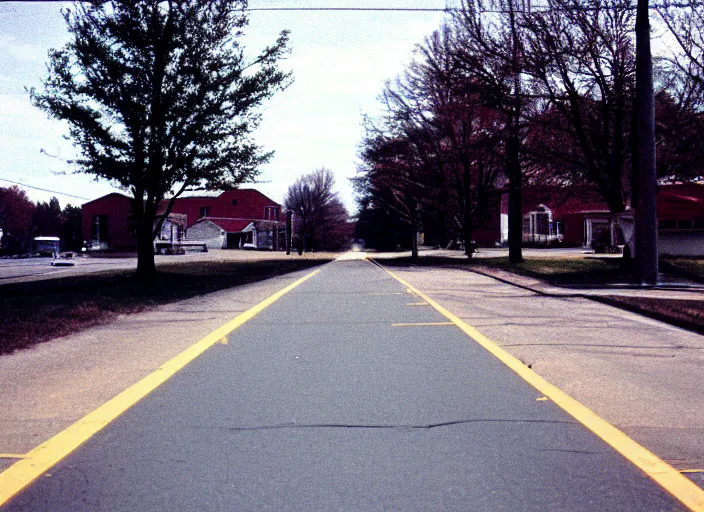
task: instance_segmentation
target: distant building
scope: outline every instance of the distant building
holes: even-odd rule
[[[599,251],[620,248],[633,239],[633,211],[629,209],[620,214],[612,214],[595,187],[525,187],[522,194],[523,216],[523,240],[525,244],[546,245],[562,244],[570,246],[581,246]],[[667,184],[658,186],[657,199],[658,235],[659,252],[663,255],[704,256],[704,184],[689,183],[685,184]],[[502,195],[499,241],[506,244],[508,237],[508,193]]]
[[[217,196],[185,197],[176,199],[171,212],[164,221],[156,240],[173,242],[190,241],[203,241],[210,248],[243,248],[278,249],[284,233],[284,224],[281,220],[281,206],[258,191],[251,189],[238,189],[223,192]],[[138,247],[130,197],[119,193],[112,193],[83,204],[83,236],[87,244],[94,250],[134,251]],[[160,212],[165,212],[169,200],[163,200]]]
[[[137,242],[134,222],[132,216],[131,198],[123,194],[117,193],[112,193],[86,203],[82,206],[83,238],[89,248],[93,250],[106,250],[131,251],[136,250]]]
[[[281,205],[272,200],[260,192],[253,189],[235,189],[222,192],[219,196],[184,197],[176,200],[171,212],[186,215],[186,241],[203,241],[209,249],[219,248],[228,249],[248,248],[277,250],[283,246],[284,227]],[[165,209],[167,203],[166,199],[161,205]]]

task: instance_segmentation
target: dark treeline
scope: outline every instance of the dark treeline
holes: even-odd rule
[[[80,251],[83,245],[81,207],[68,204],[62,209],[57,198],[53,196],[49,202],[32,202],[23,190],[16,186],[6,188],[0,188],[0,227],[2,234],[0,241],[0,255],[12,255],[26,253],[31,250],[31,240],[37,236],[55,236],[61,239],[61,249],[65,251]]]
[[[361,164],[353,180],[360,208],[357,235],[371,247],[417,249],[417,233],[423,232],[426,244],[446,246],[462,244],[471,258],[473,233],[493,219],[502,193],[508,192],[510,260],[521,261],[521,193],[523,185],[595,186],[613,214],[624,211],[633,201],[637,162],[635,156],[635,4],[630,0],[546,0],[532,6],[529,0],[462,0],[461,8],[453,11],[441,27],[416,47],[415,57],[400,77],[387,83],[381,95],[385,113],[375,119],[365,119],[365,135],[360,149]],[[657,163],[660,182],[700,180],[704,145],[700,134],[704,129],[704,20],[702,7],[692,0],[690,6],[661,4],[651,15],[666,32],[669,54],[655,58]]]

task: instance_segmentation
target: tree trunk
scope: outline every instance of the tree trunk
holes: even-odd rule
[[[137,275],[140,279],[152,279],[156,274],[155,260],[154,255],[153,240],[151,226],[147,227],[145,222],[142,222],[138,228],[137,246],[138,252]]]
[[[418,257],[418,220],[417,211],[415,207],[412,212],[411,226],[412,232],[412,252],[411,256],[412,260],[416,260]]]
[[[473,217],[471,194],[471,170],[468,157],[465,155],[461,158],[463,169],[464,193],[464,202],[463,200],[464,213],[463,233],[465,244],[465,253],[467,257],[471,259],[473,254]]]

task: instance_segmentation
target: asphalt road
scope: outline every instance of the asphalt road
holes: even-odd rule
[[[680,510],[678,502],[645,475],[492,356],[382,270],[365,261],[338,261],[328,266],[229,335],[227,343],[215,345],[14,497],[2,510],[60,511],[207,510],[507,510],[606,511]]]

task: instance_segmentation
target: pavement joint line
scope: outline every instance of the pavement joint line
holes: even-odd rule
[[[27,455],[25,454],[16,454],[0,453],[0,459],[23,459],[27,457]]]
[[[427,306],[430,304],[427,302],[416,302],[414,303],[408,303],[405,305],[410,306]]]
[[[393,323],[391,327],[401,327],[422,326],[448,326],[455,325],[451,322],[426,322],[424,323],[421,322],[417,323]]]
[[[371,258],[367,258],[369,262],[377,266],[412,291],[458,327],[466,334],[557,405],[613,448],[692,511],[704,512],[704,490],[667,463],[639,444],[575,399],[543,378],[493,341],[468,324],[419,290]]]
[[[218,328],[165,363],[148,375],[126,389],[48,440],[31,450],[11,466],[0,473],[0,507],[33,481],[75,450],[86,441],[208,349],[293,289],[319,273],[321,269],[317,269],[290,284]]]

